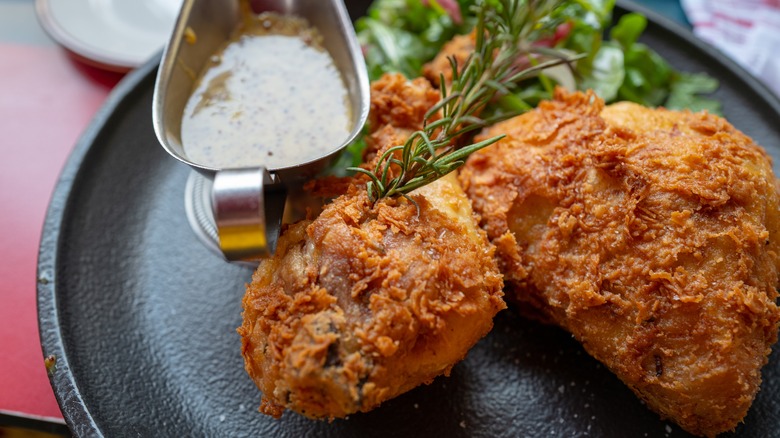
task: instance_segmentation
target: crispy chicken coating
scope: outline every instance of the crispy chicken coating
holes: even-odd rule
[[[365,162],[372,165],[378,151],[397,145],[402,145],[411,133],[423,128],[423,120],[427,111],[440,100],[440,93],[436,90],[423,77],[408,81],[402,74],[386,74],[371,84],[371,101],[368,124],[371,132],[366,138],[366,147],[363,157]]]
[[[507,138],[471,156],[459,177],[496,250],[507,287],[507,296],[525,309],[570,331],[593,357],[601,361],[653,409],[693,434],[712,436],[734,428],[744,417],[761,383],[760,370],[776,340],[780,315],[777,304],[780,202],[777,183],[766,152],[723,119],[706,113],[676,112],[623,103],[607,107],[594,94],[556,92],[556,100],[542,103],[538,109],[487,129],[484,138],[505,132]]]
[[[281,235],[275,257],[261,262],[243,299],[243,325],[237,330],[241,336],[245,368],[263,394],[260,411],[279,418],[286,407],[314,419],[341,417],[360,411],[368,411],[384,401],[449,372],[453,365],[464,358],[468,350],[491,329],[493,316],[506,305],[501,298],[503,285],[492,247],[477,223],[469,202],[453,175],[409,193],[410,199],[388,199],[370,203],[364,186],[356,185],[329,204],[317,218],[292,225]],[[395,82],[402,98],[395,103],[385,92],[372,94],[376,140],[385,144],[377,150],[403,143],[421,109],[418,101],[403,101],[406,91],[413,100],[426,95],[426,86]],[[398,112],[399,106],[415,114]]]
[[[476,48],[476,34],[472,31],[470,34],[462,35],[456,35],[444,45],[434,59],[427,63],[423,67],[423,76],[436,86],[440,86],[442,76],[446,84],[452,81],[452,65],[450,60],[453,59],[458,67],[462,67],[466,61]]]

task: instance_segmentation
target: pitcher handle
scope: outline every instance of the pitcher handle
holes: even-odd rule
[[[286,196],[286,189],[277,176],[268,172],[264,166],[257,168],[223,170],[216,172],[212,189],[212,206],[218,234],[220,248],[227,259],[231,261],[252,261],[274,254],[280,232]]]

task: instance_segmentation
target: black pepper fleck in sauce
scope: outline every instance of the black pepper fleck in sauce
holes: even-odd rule
[[[245,25],[204,70],[196,88],[185,108],[181,133],[185,156],[195,163],[218,168],[236,168],[262,165],[272,169],[303,163],[328,153],[340,146],[349,133],[351,115],[344,82],[330,55],[318,46],[319,35],[302,20],[270,14],[265,14]]]

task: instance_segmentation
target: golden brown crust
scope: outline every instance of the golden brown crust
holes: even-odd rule
[[[471,156],[459,178],[497,251],[510,298],[535,309],[574,334],[592,355],[604,363],[656,411],[672,419],[691,433],[710,436],[734,428],[744,417],[760,385],[760,371],[776,338],[780,313],[776,305],[778,278],[778,234],[780,203],[769,157],[761,148],[721,118],[709,114],[647,109],[630,103],[605,108],[593,94],[557,92],[555,101],[545,102],[536,110],[488,129],[484,137],[506,132],[506,139]]]
[[[408,129],[413,131],[421,129],[424,116],[427,111],[439,101],[440,93],[436,90],[423,78],[408,80],[400,74],[386,74],[371,84],[371,106],[369,116],[369,125],[373,131],[385,125],[391,125],[397,128]]]
[[[446,84],[452,81],[452,66],[449,59],[454,59],[459,68],[463,66],[470,55],[474,52],[476,45],[475,32],[465,35],[457,35],[445,44],[435,58],[423,66],[423,76],[436,86],[440,86],[442,75]]]
[[[363,155],[364,163],[370,163],[375,160],[378,150],[404,144],[409,135],[413,132],[422,129],[424,116],[429,109],[438,102],[440,95],[424,78],[418,78],[410,81],[399,74],[386,74],[371,84],[371,106],[368,125],[371,131],[366,138],[367,146]]]

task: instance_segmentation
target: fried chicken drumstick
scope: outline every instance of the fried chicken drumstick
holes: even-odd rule
[[[745,415],[760,385],[760,371],[777,336],[779,315],[777,303],[780,210],[777,184],[767,153],[723,119],[712,115],[649,109],[627,102],[606,107],[594,94],[556,92],[556,100],[542,103],[538,109],[489,128],[484,137],[506,132],[507,138],[471,156],[459,177],[497,251],[509,298],[525,311],[569,330],[593,357],[601,361],[653,409],[693,434],[712,436],[734,428]]]
[[[484,232],[478,228],[469,203],[453,174],[408,195],[417,205],[404,198],[384,199],[372,204],[364,187],[354,186],[327,206],[316,219],[298,223],[287,228],[280,238],[275,257],[261,262],[243,299],[243,324],[239,329],[246,370],[263,394],[261,412],[279,417],[286,408],[314,418],[334,418],[372,409],[384,401],[448,372],[492,326],[493,316],[505,306],[501,298],[503,285],[494,255]],[[421,123],[423,114],[439,96],[425,80],[409,82],[399,76],[389,76],[372,86],[372,151],[403,143],[411,130]]]

